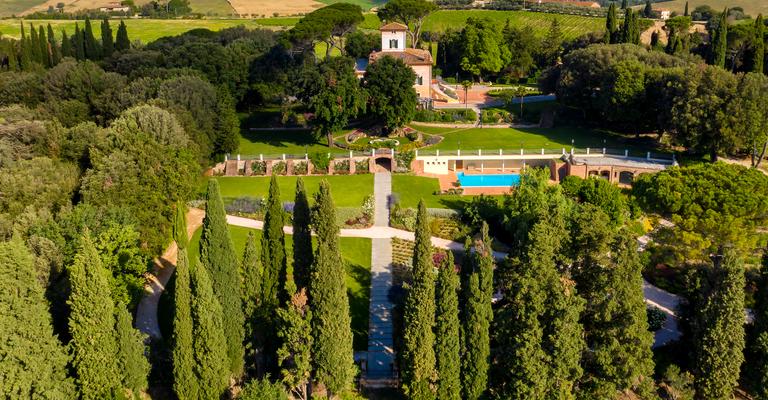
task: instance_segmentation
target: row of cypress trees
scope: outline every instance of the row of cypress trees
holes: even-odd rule
[[[431,243],[431,232],[425,203],[421,201],[418,208],[412,269],[413,281],[407,288],[404,306],[403,346],[400,357],[401,378],[405,394],[411,399],[479,399],[486,391],[490,358],[490,326],[493,319],[492,301],[494,260],[486,223],[482,229],[482,238],[473,244],[467,243],[461,277],[456,272],[452,253],[448,252],[439,262],[437,278],[435,283],[435,260]]]
[[[606,18],[606,33],[604,38],[605,42],[610,44],[625,43],[640,44],[640,38],[639,13],[637,13],[631,8],[626,8],[624,18],[620,28],[617,13],[617,8],[615,3],[611,3]]]
[[[249,234],[241,263],[236,260],[217,181],[211,180],[208,187],[206,212],[200,243],[200,261],[189,263],[183,206],[178,207],[175,235],[179,250],[174,294],[176,305],[174,320],[173,355],[174,391],[180,399],[216,398],[226,392],[228,387],[245,376],[276,376],[299,398],[308,398],[312,381],[322,384],[329,393],[339,393],[351,387],[355,372],[352,345],[351,320],[345,282],[345,270],[339,247],[335,211],[329,185],[323,181],[311,209],[302,180],[297,181],[293,223],[294,271],[289,275],[284,230],[284,213],[277,181],[273,176],[267,201],[261,245],[257,247],[255,235]],[[318,246],[313,250],[310,226],[314,228]]]
[[[124,398],[129,395],[137,398],[147,388],[150,365],[145,355],[144,336],[132,327],[132,318],[125,304],[114,304],[110,291],[109,273],[104,267],[87,230],[80,239],[80,246],[73,265],[67,267],[71,290],[67,303],[70,309],[68,331],[71,337],[67,347],[63,346],[54,333],[50,311],[35,270],[34,259],[20,237],[0,244],[0,319],[0,334],[3,338],[0,351],[3,356],[0,366],[0,392],[7,398],[89,399]]]
[[[90,19],[86,18],[83,29],[76,23],[74,35],[70,38],[64,30],[61,41],[57,40],[52,27],[49,23],[46,30],[42,25],[36,28],[30,23],[28,35],[22,21],[21,26],[21,33],[16,50],[7,52],[9,59],[8,63],[10,70],[29,70],[38,64],[48,68],[55,66],[65,57],[72,57],[78,60],[89,60],[96,61],[110,57],[115,51],[124,51],[130,49],[131,45],[125,23],[121,21],[115,37],[108,19],[104,19],[101,23],[101,40],[96,40]]]

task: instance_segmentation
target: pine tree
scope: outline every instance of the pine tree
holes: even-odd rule
[[[615,3],[611,3],[608,10],[606,21],[606,33],[604,39],[605,43],[609,44],[613,44],[617,42],[617,38],[618,24],[617,20],[616,7]]]
[[[150,370],[150,364],[145,355],[145,344],[144,346],[145,335],[133,328],[130,313],[122,303],[116,305],[116,332],[118,343],[118,365],[119,369],[122,373],[122,378],[123,387],[130,390],[133,395],[138,398],[140,393],[146,390],[148,386],[148,377]]]
[[[16,237],[9,242],[0,242],[0,338],[0,392],[7,398],[27,398],[68,399],[77,397],[72,380],[67,377],[67,364],[69,360],[66,350],[54,333],[48,304],[38,278],[33,257],[29,252],[20,238]]]
[[[689,6],[688,1],[686,1],[684,11],[684,16],[687,17],[689,16]]]
[[[121,52],[127,50],[131,48],[131,44],[128,35],[127,31],[127,27],[122,19],[117,31],[115,45],[115,50]]]
[[[259,327],[263,324],[259,310],[261,296],[262,268],[254,232],[249,232],[247,239],[243,257],[242,267],[243,271],[243,306],[245,321],[245,348],[247,369],[252,370],[256,364],[257,350],[259,343],[258,337],[259,331]]]
[[[61,54],[61,58],[68,57],[74,57],[71,40],[68,36],[66,32],[67,31],[62,31]]]
[[[403,320],[403,347],[401,353],[401,368],[403,387],[407,396],[412,399],[435,399],[434,382],[436,378],[434,343],[435,305],[434,276],[432,255],[431,232],[425,204],[422,199],[419,204],[417,215],[412,270],[413,281],[408,288],[404,303]]]
[[[174,237],[178,247],[178,251],[174,282],[174,299],[173,336],[171,341],[173,365],[173,389],[180,400],[198,399],[198,383],[195,376],[195,364],[193,334],[193,326],[191,305],[192,299],[190,283],[190,265],[187,247],[187,232],[184,206],[180,201],[177,206],[174,224]]]
[[[59,64],[61,60],[62,56],[61,54],[61,50],[56,41],[54,33],[52,27],[49,23],[47,27],[48,36],[48,40],[51,51],[51,67]]]
[[[743,264],[732,249],[727,249],[722,256],[715,256],[714,266],[701,286],[703,295],[695,310],[694,338],[693,342],[694,352],[695,379],[694,384],[698,398],[709,399],[720,399],[731,398],[737,385],[744,356],[745,336],[744,294],[745,280]]]
[[[310,269],[313,261],[312,256],[312,244],[310,222],[310,208],[303,180],[299,177],[297,180],[294,206],[293,211],[293,273],[294,279],[298,288],[307,288],[309,283],[308,279],[310,275]]]
[[[764,73],[765,47],[765,27],[763,15],[759,14],[755,22],[755,36],[753,45],[753,49],[752,72],[760,73]]]
[[[765,250],[763,256],[763,264],[757,284],[758,288],[755,294],[755,305],[753,309],[754,320],[749,332],[748,356],[745,364],[750,366],[748,376],[754,394],[760,399],[768,399],[768,250]]]
[[[715,31],[712,37],[710,47],[710,57],[709,61],[711,65],[718,66],[725,69],[727,46],[727,37],[728,33],[727,18],[728,11],[727,7],[721,15],[718,26]]]
[[[201,261],[208,270],[213,283],[214,291],[223,311],[223,319],[229,365],[229,369],[236,377],[242,373],[244,365],[244,351],[242,345],[244,341],[244,326],[245,322],[242,307],[242,281],[226,219],[226,215],[217,180],[211,179],[208,183],[206,214],[203,223],[200,244]]]
[[[341,256],[338,243],[339,229],[336,223],[336,215],[329,184],[323,180],[316,196],[312,217],[313,225],[317,235],[317,243],[310,281],[310,308],[313,313],[312,323],[313,345],[313,363],[316,380],[324,384],[331,393],[339,393],[350,386],[355,373],[355,367],[353,357],[351,322],[345,279],[345,264]]]
[[[228,387],[230,372],[227,351],[227,342],[225,328],[222,315],[223,309],[214,295],[211,280],[205,267],[198,263],[191,270],[192,311],[195,365],[195,374],[198,386],[197,398],[204,399],[219,399],[224,393]]]
[[[99,45],[95,38],[92,27],[90,19],[86,16],[85,22],[85,26],[83,32],[82,31],[84,46],[84,57],[90,60],[96,61],[101,59],[101,50]]]
[[[42,65],[46,67],[51,67],[51,57],[49,49],[49,44],[44,27],[40,25],[38,35],[38,45],[40,49],[40,55],[41,59],[40,60]]]
[[[261,245],[261,256],[263,269],[262,300],[264,306],[271,310],[275,309],[287,299],[287,294],[285,290],[286,277],[287,273],[284,226],[284,215],[277,178],[273,175],[271,179],[266,207]]]
[[[111,57],[114,51],[114,43],[113,39],[112,30],[108,19],[105,17],[101,24],[101,32],[102,54],[104,58]]]
[[[311,375],[311,356],[310,352],[312,347],[311,322],[312,316],[307,304],[306,289],[302,288],[286,303],[286,307],[277,310],[279,323],[277,335],[283,343],[277,352],[278,363],[281,367],[282,381],[298,399],[308,399],[308,386]]]
[[[70,343],[73,355],[72,365],[77,377],[77,382],[82,398],[88,400],[110,398],[116,395],[121,389],[121,375],[117,365],[118,347],[115,331],[115,307],[110,294],[108,272],[102,266],[99,255],[87,231],[80,240],[80,247],[73,264],[69,269],[69,277],[71,285],[71,293],[67,303],[70,307],[69,328],[72,339]]]
[[[650,0],[646,0],[646,3],[643,12],[644,17],[648,18],[652,18],[653,14],[653,9]]]
[[[459,278],[456,272],[452,252],[448,251],[440,268],[437,280],[435,346],[437,375],[438,379],[437,398],[441,400],[461,400],[461,387],[460,376],[461,370],[460,355],[459,300],[458,302]]]

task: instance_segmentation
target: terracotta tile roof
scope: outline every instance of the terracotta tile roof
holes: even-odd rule
[[[407,31],[408,27],[405,25],[400,23],[394,22],[392,22],[381,26],[380,31]]]
[[[390,56],[402,60],[407,65],[433,65],[433,60],[430,52],[426,50],[411,48],[407,48],[402,51],[383,51],[371,53],[369,57],[369,62],[372,63],[381,58],[386,56]]]

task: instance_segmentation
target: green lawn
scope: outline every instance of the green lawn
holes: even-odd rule
[[[354,351],[363,351],[367,349],[368,318],[370,291],[371,240],[364,238],[340,238],[340,244],[342,255],[346,263],[346,282],[350,303],[350,309],[352,320],[352,328],[354,336]],[[238,259],[241,259],[249,232],[255,232],[257,239],[257,246],[260,246],[261,231],[234,226],[230,226],[230,232]],[[197,259],[199,255],[199,243],[201,230],[197,230],[190,243],[190,259]],[[292,272],[292,236],[286,235],[286,248],[288,255],[289,272]]]
[[[426,133],[443,135],[444,139],[438,144],[427,148],[427,150],[454,150],[460,149],[470,151],[484,150],[488,151],[509,150],[528,149],[532,151],[543,148],[552,150],[567,149],[571,147],[571,139],[576,148],[584,148],[588,147],[597,148],[607,147],[620,149],[637,147],[623,137],[604,132],[585,129],[564,127],[558,128],[531,128],[527,129],[507,128],[442,128],[413,125],[414,128]]]
[[[241,133],[239,152],[241,155],[258,156],[259,154],[270,155],[292,154],[294,155],[318,152],[328,152],[329,149],[325,140],[319,139],[308,130],[251,131],[243,129]]]
[[[358,175],[306,176],[302,178],[308,193],[311,197],[318,189],[321,180],[327,180],[331,186],[331,190],[335,205],[339,207],[360,207],[367,196],[373,193],[373,175],[369,174]],[[266,198],[268,193],[270,177],[218,177],[222,198],[232,198],[248,196]],[[297,176],[279,176],[278,181],[282,201],[293,201]]]
[[[190,0],[190,5],[193,12],[205,15],[218,16],[231,16],[235,14],[235,11],[229,3],[225,0]]]
[[[435,178],[398,174],[392,174],[392,192],[398,197],[400,205],[407,208],[416,208],[420,200],[424,200],[427,208],[447,208],[461,210],[472,200],[473,196],[449,195],[435,195],[434,193],[439,190],[439,181]],[[501,198],[504,196],[492,196],[497,198]]]

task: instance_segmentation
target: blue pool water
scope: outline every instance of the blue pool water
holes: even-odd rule
[[[518,186],[520,182],[520,174],[504,174],[482,175],[466,175],[462,172],[458,172],[457,176],[462,187],[505,187]]]

